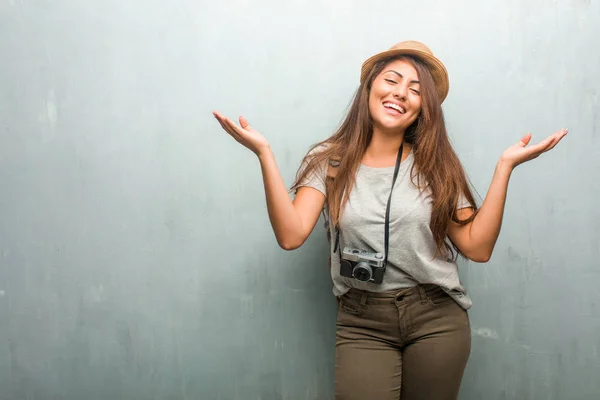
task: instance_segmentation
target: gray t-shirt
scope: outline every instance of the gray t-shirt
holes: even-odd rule
[[[374,292],[391,291],[428,283],[440,286],[464,309],[469,309],[472,303],[460,281],[456,262],[436,257],[436,247],[430,227],[432,201],[428,189],[420,190],[411,179],[410,174],[414,159],[412,151],[401,164],[391,200],[390,211],[390,241],[387,267],[381,285],[340,276],[340,258],[338,253],[333,251],[335,240],[335,232],[331,226],[331,274],[334,286],[333,291],[336,296],[341,296],[351,288],[363,289]],[[361,164],[357,172],[355,184],[342,214],[339,225],[340,233],[340,248],[349,247],[384,253],[384,237],[385,213],[395,167],[375,168],[366,166]],[[301,185],[314,188],[325,194],[326,167],[321,167],[309,175]],[[458,208],[470,207],[469,203],[461,196]]]

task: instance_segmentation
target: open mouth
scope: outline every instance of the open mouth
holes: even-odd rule
[[[406,113],[406,109],[401,106],[397,104],[390,102],[384,102],[383,105],[389,112],[394,114],[395,115],[401,115]]]

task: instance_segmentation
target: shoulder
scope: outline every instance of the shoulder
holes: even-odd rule
[[[307,168],[310,170],[316,170],[320,173],[326,174],[330,162],[331,156],[329,155],[332,145],[328,143],[320,143],[311,148],[304,157],[300,169],[303,170]]]
[[[321,143],[314,146],[310,149],[306,155],[306,158],[312,158],[319,155],[324,153],[331,149],[331,144],[327,143]]]

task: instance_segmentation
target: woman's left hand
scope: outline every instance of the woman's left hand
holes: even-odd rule
[[[507,149],[502,154],[500,160],[507,163],[512,169],[525,162],[536,158],[543,153],[548,151],[555,147],[562,138],[568,133],[568,129],[561,129],[537,144],[529,146],[527,146],[531,140],[532,136],[530,133],[526,134],[520,141]]]

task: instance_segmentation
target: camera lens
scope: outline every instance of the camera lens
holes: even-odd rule
[[[355,278],[360,281],[367,282],[371,280],[372,276],[371,268],[370,267],[367,263],[363,262],[359,262],[353,269],[352,273]]]

